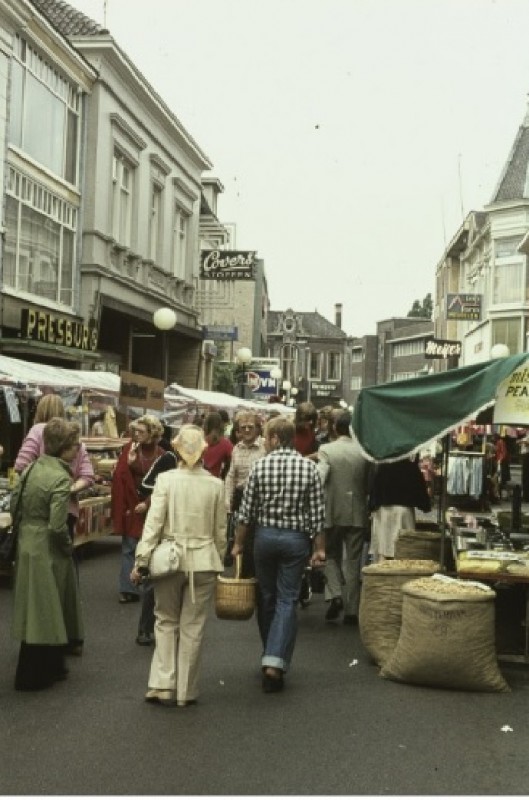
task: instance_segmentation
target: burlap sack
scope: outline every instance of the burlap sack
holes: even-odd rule
[[[417,559],[432,560],[440,563],[441,553],[441,540],[442,534],[437,530],[401,530],[397,537],[395,545],[395,559]],[[449,537],[445,537],[445,564],[450,571],[454,567],[451,546],[451,541]]]
[[[380,665],[391,655],[399,637],[401,622],[402,597],[401,588],[403,584],[421,575],[431,575],[439,570],[439,564],[433,561],[417,560],[388,560],[383,562],[364,567],[362,571],[362,586],[359,611],[359,630],[364,647],[375,662]]]
[[[495,591],[482,584],[437,576],[412,581],[403,586],[402,624],[399,639],[394,651],[382,668],[380,676],[407,683],[472,691],[506,692],[510,690],[499,670],[495,653],[494,610]]]

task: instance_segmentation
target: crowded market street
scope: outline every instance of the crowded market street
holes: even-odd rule
[[[0,775],[0,794],[236,795],[241,794],[505,795],[527,793],[527,779],[529,670],[524,664],[501,665],[512,692],[495,694],[463,692],[406,685],[381,679],[362,646],[358,628],[324,622],[324,595],[314,594],[308,608],[299,611],[299,633],[293,668],[283,694],[268,695],[261,692],[259,663],[260,645],[255,618],[241,623],[216,619],[212,610],[206,633],[199,704],[185,708],[164,708],[143,702],[152,649],[135,645],[139,606],[117,604],[117,577],[120,557],[119,538],[108,537],[89,545],[80,564],[80,583],[87,631],[84,656],[69,658],[70,677],[48,690],[34,693],[14,692],[13,685],[18,645],[10,637],[12,591],[4,581],[0,588],[0,694],[3,765]]]

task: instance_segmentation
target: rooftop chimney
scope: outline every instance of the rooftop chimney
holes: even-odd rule
[[[336,303],[335,306],[335,326],[341,329],[342,327],[342,304],[340,303]]]

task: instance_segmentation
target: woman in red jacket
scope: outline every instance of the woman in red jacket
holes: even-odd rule
[[[133,439],[123,449],[112,478],[112,489],[111,506],[113,533],[122,536],[122,556],[119,580],[119,603],[137,602],[140,598],[139,588],[130,581],[130,574],[134,565],[136,546],[142,534],[145,516],[149,503],[141,498],[138,491],[145,475],[149,471],[155,460],[165,452],[158,443],[163,434],[163,426],[157,418],[151,415],[143,415],[132,425]]]

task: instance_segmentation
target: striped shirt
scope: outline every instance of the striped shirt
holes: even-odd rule
[[[275,450],[255,463],[249,476],[238,513],[238,521],[247,524],[253,522],[260,526],[300,531],[314,536],[323,530],[325,507],[322,483],[315,463],[297,453],[294,449],[281,447]]]

